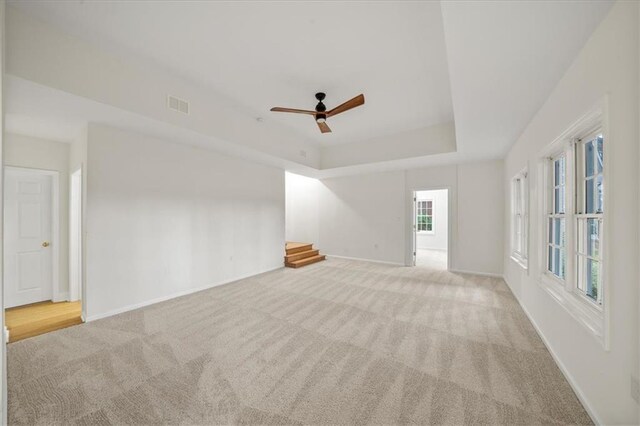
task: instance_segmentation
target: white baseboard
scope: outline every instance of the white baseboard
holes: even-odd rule
[[[597,425],[604,425],[604,424],[592,408],[592,406],[571,374],[557,355],[544,335],[535,320],[520,300],[512,290],[505,277],[504,276],[505,281],[514,297],[518,302],[520,306],[531,323],[560,370],[563,374],[593,422]]]
[[[88,315],[84,322],[89,322],[105,318],[119,314],[151,305],[194,293],[212,288],[218,286],[231,283],[240,280],[262,274],[268,272],[283,268],[283,266],[274,267],[258,273],[243,275],[245,276],[236,277],[230,280],[219,282],[196,288],[189,289],[141,302],[129,305],[102,313],[94,315]]]
[[[491,277],[498,278],[504,278],[503,274],[491,273],[483,272],[471,271],[455,269],[450,269],[449,272],[463,274],[475,275]]]
[[[384,264],[398,266],[405,266],[405,264],[403,263],[392,262],[386,261],[378,260],[363,258],[352,257],[342,256],[338,255],[326,254],[327,257],[329,257],[350,260],[363,261],[368,262]]]

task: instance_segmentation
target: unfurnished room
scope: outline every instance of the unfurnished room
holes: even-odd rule
[[[640,2],[635,0],[232,1],[0,0],[1,92],[0,177],[1,264],[0,423],[14,425],[294,425],[517,425],[640,425]]]

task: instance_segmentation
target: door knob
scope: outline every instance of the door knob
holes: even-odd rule
[[[42,247],[46,247],[45,248],[49,246],[51,244],[47,241],[45,241],[42,243]]]

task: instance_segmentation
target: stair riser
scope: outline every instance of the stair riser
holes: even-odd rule
[[[307,252],[303,252],[295,254],[285,256],[285,262],[291,262],[309,257],[311,257],[319,254],[319,250],[315,249],[317,250],[312,250]]]
[[[298,263],[285,263],[285,266],[288,267],[294,268],[298,268],[312,264],[326,260],[324,255],[319,257],[312,259],[311,258],[305,261]]]

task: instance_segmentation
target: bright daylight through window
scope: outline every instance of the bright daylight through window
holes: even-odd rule
[[[511,258],[526,269],[528,265],[528,222],[529,218],[528,203],[528,177],[526,171],[522,171],[512,179],[512,225]]]
[[[419,200],[416,207],[417,211],[416,222],[417,227],[417,231],[422,232],[433,232],[433,200]]]

